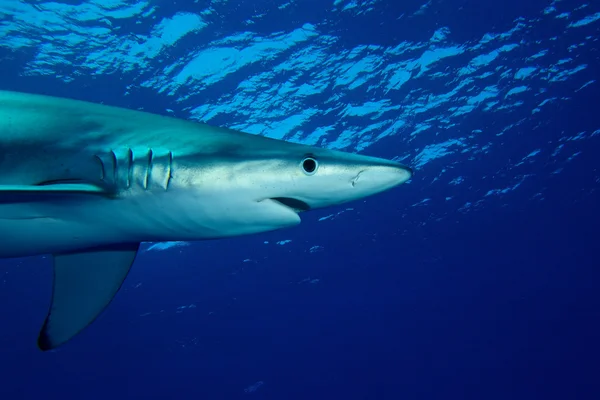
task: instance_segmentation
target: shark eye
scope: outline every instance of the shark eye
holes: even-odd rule
[[[300,165],[302,169],[305,174],[310,176],[315,174],[317,170],[319,165],[317,160],[311,157],[306,157],[301,161]]]

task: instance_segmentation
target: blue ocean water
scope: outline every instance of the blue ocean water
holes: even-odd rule
[[[43,354],[34,344],[48,308],[52,275],[48,257],[0,260],[0,399],[60,398],[65,399],[554,399],[600,399],[600,272],[597,251],[600,241],[600,169],[599,66],[600,4],[596,1],[346,0],[194,1],[77,0],[35,1],[0,0],[0,89],[68,97],[180,117],[290,141],[396,159],[415,168],[413,180],[391,191],[340,207],[308,212],[298,228],[210,242],[147,244],[115,300],[96,322],[65,346]]]

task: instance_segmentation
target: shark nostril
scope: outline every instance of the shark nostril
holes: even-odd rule
[[[352,187],[356,187],[355,186],[364,170],[362,170],[358,172],[358,173],[355,177],[351,179],[350,184],[351,182]]]

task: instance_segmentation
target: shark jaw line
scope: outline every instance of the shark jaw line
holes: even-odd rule
[[[312,208],[308,204],[300,200],[294,198],[286,197],[276,197],[272,198],[269,198],[258,201],[260,202],[269,201],[287,209],[297,214],[304,211],[308,211]]]

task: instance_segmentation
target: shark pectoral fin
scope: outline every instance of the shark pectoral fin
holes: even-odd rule
[[[69,340],[94,321],[99,314],[107,307],[123,283],[136,256],[140,244],[128,244],[101,248],[83,252],[54,255],[54,277],[52,303],[38,339],[38,345],[42,351],[49,350],[55,348]]]
[[[54,183],[56,184],[32,185],[0,185],[0,194],[3,193],[105,193],[105,189],[95,185],[87,183]]]

